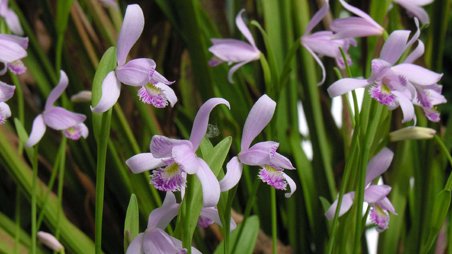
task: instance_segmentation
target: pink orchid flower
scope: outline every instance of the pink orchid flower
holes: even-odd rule
[[[271,141],[260,142],[251,146],[252,141],[257,137],[268,124],[273,116],[277,104],[267,95],[262,95],[252,108],[246,120],[243,131],[241,143],[241,152],[230,160],[227,165],[227,171],[225,176],[220,182],[221,191],[227,191],[234,187],[239,181],[241,177],[243,169],[243,164],[251,166],[259,166],[261,169],[259,173],[259,178],[264,182],[278,190],[286,190],[288,184],[290,189],[289,193],[286,193],[286,197],[290,197],[296,189],[296,184],[288,175],[283,172],[285,168],[291,170],[295,169],[292,165],[289,159],[276,152],[279,145],[277,142]]]
[[[21,60],[27,56],[28,38],[26,38],[14,35],[4,34],[0,34],[0,62],[4,63],[4,68],[0,70],[0,75],[4,75],[8,69],[15,74],[23,74],[26,70],[26,68]]]
[[[83,123],[87,117],[82,114],[75,113],[54,105],[57,99],[60,97],[67,87],[68,83],[68,79],[64,71],[60,71],[60,80],[58,84],[50,93],[46,102],[44,111],[34,119],[31,133],[29,138],[26,143],[26,147],[31,147],[38,143],[42,138],[46,130],[46,126],[47,126],[53,129],[62,131],[67,138],[74,140],[80,139],[81,137],[86,138],[88,135],[88,127]]]
[[[431,22],[430,21],[428,13],[421,7],[427,5],[433,2],[433,0],[394,0],[394,2],[398,4],[407,10],[408,14],[415,17],[419,19],[419,21],[423,24],[428,24]]]
[[[9,107],[5,102],[14,96],[15,86],[12,86],[0,81],[0,125],[4,124],[9,117],[11,117],[11,111]]]
[[[2,17],[5,21],[10,31],[18,35],[23,35],[23,30],[20,23],[19,19],[16,13],[8,7],[8,0],[0,0],[0,17]]]
[[[120,95],[121,83],[131,86],[140,87],[138,94],[141,101],[147,104],[151,104],[155,107],[159,108],[163,108],[170,104],[172,108],[177,101],[176,95],[169,85],[173,83],[168,80],[155,70],[156,66],[155,62],[151,59],[145,58],[139,58],[131,60],[127,62],[127,57],[131,49],[142,33],[144,26],[144,16],[141,7],[135,3],[127,7],[123,23],[121,28],[117,45],[117,66],[114,71],[109,72],[103,81],[102,86],[102,95],[100,100],[96,106],[92,108],[92,112],[102,113],[113,107]]]

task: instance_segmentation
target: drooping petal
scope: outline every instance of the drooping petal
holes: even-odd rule
[[[220,196],[220,186],[218,181],[216,177],[211,170],[207,163],[200,159],[199,160],[200,165],[201,163],[201,168],[195,173],[201,183],[202,190],[203,194],[203,207],[212,207],[216,206],[219,200]]]
[[[158,83],[162,83],[166,85],[169,85],[175,82],[173,81],[169,81],[161,74],[155,70],[155,67],[154,70],[151,74],[150,77],[150,83],[154,84],[154,85]]]
[[[398,214],[395,211],[395,209],[392,204],[390,200],[386,197],[381,200],[377,202],[377,206],[378,205],[382,208],[394,214]]]
[[[329,2],[330,1],[326,0],[324,2],[324,4],[316,13],[311,19],[304,33],[304,35],[310,34],[315,26],[317,26],[321,21],[328,13],[329,9]]]
[[[397,0],[397,3],[403,7],[407,10],[409,15],[412,16],[416,17],[420,20],[422,24],[429,24],[430,22],[429,16],[427,12],[421,7],[419,5],[416,1],[410,0]]]
[[[356,15],[364,19],[371,24],[376,28],[380,28],[382,31],[382,33],[384,29],[376,22],[366,13],[359,9],[349,4],[343,0],[340,0],[341,5],[347,10]]]
[[[367,185],[382,174],[387,171],[392,161],[394,154],[391,150],[385,147],[372,158],[369,162],[366,171],[366,180],[365,185]]]
[[[171,107],[175,107],[173,106],[177,103],[178,99],[173,89],[169,86],[163,83],[158,83],[154,86],[158,88],[163,92],[164,96],[168,101],[169,102]]]
[[[143,241],[143,237],[144,233],[141,233],[137,235],[129,245],[126,251],[126,254],[141,254],[143,253],[142,249]]]
[[[351,207],[353,203],[354,196],[354,192],[351,192],[344,194],[342,200],[341,205],[338,216],[340,217],[341,216],[347,212]],[[324,215],[327,217],[328,221],[329,220],[333,219],[337,208],[338,199],[337,201],[336,199]]]
[[[327,90],[328,93],[330,97],[334,97],[345,94],[346,93],[358,88],[362,88],[367,86],[368,85],[369,85],[368,81],[364,79],[348,78],[343,78],[333,83]]]
[[[390,192],[391,191],[391,187],[386,185],[371,185],[365,189],[364,196],[364,201],[371,204],[375,203],[381,200],[387,196]]]
[[[243,151],[247,150],[250,146],[252,142],[262,131],[268,124],[272,118],[276,107],[276,102],[274,101],[268,96],[265,94],[259,98],[253,106],[248,115],[244,126],[241,143],[241,150]]]
[[[190,144],[181,144],[183,145],[178,145],[173,147],[172,152],[172,157],[177,164],[182,168],[182,170],[189,174],[193,174],[197,172],[200,168],[201,167],[200,163],[200,159],[196,156],[195,152]]]
[[[226,167],[227,171],[225,176],[223,178],[219,183],[220,184],[220,188],[222,192],[227,191],[231,189],[238,184],[239,181],[241,177],[243,169],[243,166],[238,159],[236,155],[227,163]]]
[[[331,27],[330,25],[331,30],[335,32],[334,38],[336,39],[351,38],[372,36],[377,35],[381,35],[384,31],[382,27],[379,26],[377,27],[373,24],[367,20],[357,17],[349,17],[347,18],[337,19],[332,22]]]
[[[311,55],[314,59],[321,69],[322,75],[322,77],[321,81],[316,85],[321,85],[325,82],[326,78],[326,71],[322,61],[321,60],[317,55],[307,44],[304,43],[302,44],[305,48]]]
[[[56,130],[64,130],[75,126],[85,121],[86,117],[85,115],[69,111],[61,107],[52,107],[48,110],[46,110],[42,113],[45,124],[49,127]]]
[[[283,173],[283,175],[290,189],[288,193],[285,193],[285,197],[289,199],[296,190],[296,188],[297,188],[295,183],[292,178],[287,175],[288,174]]]
[[[286,169],[293,170],[295,169],[292,164],[290,160],[284,156],[278,153],[275,153],[271,158],[271,165],[276,167]]]
[[[172,219],[176,217],[178,213],[179,207],[180,206],[176,201],[174,194],[171,192],[167,192],[166,195],[164,204],[160,207],[153,210],[149,216],[147,229],[152,230],[157,228],[164,229],[168,226]]]
[[[102,93],[101,98],[96,106],[92,108],[92,111],[98,113],[102,113],[112,108],[119,98],[121,86],[118,80],[117,79],[114,71],[110,71],[107,75],[103,81],[102,86]]]
[[[413,104],[411,100],[405,96],[406,95],[398,91],[393,91],[392,93],[397,96],[398,101],[402,111],[403,115],[402,123],[403,123],[416,119],[416,117]]]
[[[161,135],[154,135],[152,138],[150,145],[150,150],[154,157],[157,158],[168,158],[173,156],[172,151],[174,146],[183,145],[191,145],[189,141],[169,138]]]
[[[164,164],[162,159],[155,158],[152,154],[153,153],[140,153],[130,158],[125,162],[132,172],[136,174],[141,173],[145,171],[157,168],[163,166]]]
[[[243,21],[243,17],[242,16],[245,11],[243,8],[237,15],[236,18],[236,24],[238,28],[248,41],[255,49],[255,42],[252,36],[250,31]]]
[[[245,42],[239,40],[231,39],[212,39],[213,46],[209,47],[209,51],[222,61],[230,63],[247,62],[259,59],[260,55],[260,51],[249,44]]]
[[[32,127],[32,130],[28,140],[27,141],[25,145],[27,147],[31,147],[38,143],[40,141],[44,134],[46,129],[46,125],[45,125],[43,116],[40,114],[34,119]]]
[[[4,102],[8,100],[13,97],[15,90],[15,86],[9,85],[8,84],[1,81],[0,82],[0,102]]]
[[[141,7],[137,4],[133,4],[127,6],[122,26],[120,32],[117,45],[117,58],[118,66],[125,64],[128,55],[131,49],[136,42],[140,36],[143,30],[144,26],[144,16]]]
[[[89,134],[89,130],[87,126],[83,123],[80,123],[79,125],[81,133],[81,136],[85,139],[87,138]]]
[[[444,75],[429,70],[423,67],[414,64],[408,63],[403,63],[392,67],[391,69],[397,73],[403,75],[411,82],[420,85],[430,85],[438,83],[441,78]]]
[[[26,50],[17,43],[11,40],[0,37],[0,52],[2,52],[0,55],[0,62],[9,63],[19,60],[27,56],[27,54]]]
[[[59,97],[60,97],[67,87],[68,85],[68,78],[65,72],[61,70],[60,73],[60,79],[56,87],[53,88],[48,97],[45,106],[45,110],[47,110],[51,108]]]
[[[20,24],[19,18],[18,17],[15,12],[10,9],[9,9],[6,11],[5,20],[9,29],[15,34],[19,35],[23,35],[23,30]]]
[[[29,41],[27,37],[17,36],[18,35],[4,34],[0,34],[0,40],[3,40],[12,42],[17,44],[24,49],[27,49]]]
[[[380,54],[380,59],[382,59],[386,61],[392,65],[397,62],[397,61],[406,49],[407,43],[410,33],[410,31],[406,30],[398,30],[393,32],[392,32],[384,44]]]
[[[121,66],[116,67],[116,76],[119,81],[127,85],[134,86],[143,86],[149,83],[149,77],[151,73],[155,70],[156,65],[154,60],[146,58],[137,58],[139,59],[134,59]]]
[[[198,224],[199,225],[204,228],[208,227],[209,225],[215,223],[220,226],[222,226],[221,220],[218,213],[218,209],[214,207],[205,207],[207,208],[202,208]]]
[[[221,104],[226,105],[230,110],[230,106],[228,101],[222,98],[211,98],[202,105],[198,111],[194,121],[191,134],[189,139],[193,147],[193,151],[196,151],[202,139],[206,133],[208,125],[209,117],[211,112],[216,106]]]
[[[253,60],[248,60],[250,61],[245,61],[238,63],[232,67],[230,69],[228,73],[228,80],[231,84],[235,82],[233,80],[232,78],[234,73],[240,68],[248,63],[252,61]]]

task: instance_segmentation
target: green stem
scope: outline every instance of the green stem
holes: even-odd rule
[[[277,218],[276,199],[276,192],[274,188],[271,188],[271,212],[272,232],[272,253],[275,254],[277,253]]]
[[[440,149],[442,152],[446,157],[447,158],[450,165],[451,167],[452,165],[452,157],[448,150],[446,146],[439,136],[435,135],[434,138],[434,139],[437,143],[439,145]],[[445,190],[452,191],[452,174],[450,174],[448,178],[447,182],[444,188]]]
[[[55,69],[58,77],[61,69],[62,61],[63,46],[64,40],[64,33],[61,34],[58,34],[58,36],[56,44],[56,54],[55,65]]]
[[[60,166],[58,171],[59,171],[58,189],[57,192],[58,204],[56,228],[55,236],[58,240],[60,234],[61,214],[63,208],[62,195],[63,197],[64,178],[65,169],[66,153],[66,148],[67,138],[63,136],[63,138],[61,142],[62,151],[59,164]]]
[[[262,69],[264,75],[265,87],[266,93],[267,93],[272,97],[273,88],[271,84],[272,84],[272,77],[270,69],[267,61],[265,55],[261,54],[260,59],[260,61]]]
[[[33,173],[32,178],[32,187],[31,200],[32,198],[31,205],[31,218],[32,222],[31,229],[31,253],[34,254],[36,253],[37,233],[37,225],[36,221],[37,207],[37,189],[38,167],[38,150],[37,145],[34,150],[32,161],[32,169]]]
[[[21,229],[21,204],[21,195],[19,186],[16,187],[16,191],[15,204],[16,202],[15,211],[15,236],[14,253],[17,254],[19,253],[20,240],[19,240]]]
[[[101,246],[102,248],[102,224],[103,214],[104,192],[105,181],[106,159],[107,152],[108,138],[110,134],[110,128],[112,111],[111,109],[104,113],[102,118],[101,129],[99,133],[97,148],[96,190],[95,213],[95,253],[98,254],[102,253]]]

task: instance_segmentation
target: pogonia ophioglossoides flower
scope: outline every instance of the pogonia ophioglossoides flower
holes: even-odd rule
[[[13,33],[19,35],[23,35],[23,30],[19,21],[18,17],[14,11],[9,8],[8,7],[8,0],[0,0],[0,17],[2,17],[5,21],[9,29]]]
[[[30,136],[26,144],[27,147],[31,147],[39,142],[43,136],[46,130],[46,126],[56,130],[61,130],[66,137],[73,140],[79,140],[81,137],[86,138],[88,135],[88,127],[83,123],[87,117],[82,114],[75,113],[54,105],[57,99],[60,97],[67,87],[68,83],[68,79],[64,71],[60,71],[60,80],[58,84],[50,93],[46,102],[44,111],[35,118]]]
[[[422,24],[429,24],[430,22],[428,13],[422,8],[422,6],[427,5],[433,2],[433,0],[394,0],[394,2],[398,4],[407,10],[408,14],[415,17],[419,19]]]
[[[126,161],[126,163],[133,173],[140,173],[144,171],[154,169],[152,175],[152,183],[154,187],[162,191],[178,191],[185,189],[186,178],[186,174],[196,174],[202,185],[203,197],[203,202],[205,207],[210,207],[215,206],[218,202],[220,194],[220,187],[217,179],[205,161],[197,156],[196,152],[207,130],[210,112],[219,104],[225,104],[229,109],[229,103],[225,100],[221,98],[211,98],[201,106],[195,118],[189,140],[181,140],[168,138],[164,136],[158,135],[153,136],[150,146],[150,153],[143,153],[135,155]]]
[[[339,0],[342,5],[345,9],[358,16],[359,17],[350,17],[337,19],[332,22],[330,29],[335,32],[335,38],[339,39],[346,38],[364,37],[383,34],[384,30],[382,27],[367,14],[361,10],[349,4],[343,0]]]
[[[0,125],[4,124],[9,117],[11,116],[11,111],[9,107],[5,102],[14,96],[15,86],[12,86],[0,81]]]
[[[372,73],[369,79],[353,78],[347,78],[341,79],[332,84],[328,89],[328,93],[332,97],[338,96],[357,88],[371,86],[370,91],[371,97],[375,99],[380,103],[386,105],[392,110],[400,106],[403,113],[403,118],[402,122],[406,122],[416,118],[413,104],[420,105],[423,109],[426,116],[430,121],[436,122],[440,120],[439,114],[436,110],[435,106],[447,101],[441,94],[441,86],[436,83],[441,79],[442,75],[419,66],[412,63],[424,53],[424,46],[422,42],[418,40],[418,46],[407,57],[403,63],[396,65],[395,64],[406,50],[418,39],[420,31],[418,30],[409,41],[410,30],[398,30],[393,32],[386,41],[383,47],[379,58],[372,61]]]
[[[164,230],[177,214],[179,209],[179,204],[177,204],[174,194],[170,192],[167,192],[165,199],[161,207],[154,209],[149,216],[147,228],[144,232],[137,235],[127,248],[126,254],[148,254],[187,253],[185,248],[182,247],[182,242],[179,240],[167,234]],[[192,246],[191,253],[198,254],[202,253]]]
[[[225,176],[220,182],[221,191],[226,191],[234,187],[239,181],[241,177],[243,169],[243,164],[251,166],[257,166],[261,167],[259,174],[259,178],[264,182],[278,190],[286,190],[288,184],[290,189],[289,193],[286,193],[286,197],[290,197],[296,189],[295,183],[288,175],[283,172],[284,169],[295,169],[292,165],[289,159],[276,152],[279,145],[277,142],[271,141],[260,142],[252,146],[250,145],[253,141],[262,131],[268,124],[272,118],[277,104],[267,95],[262,95],[252,108],[246,120],[243,131],[241,143],[241,152],[230,160],[227,165],[227,171]]]
[[[26,70],[26,68],[21,60],[23,58],[27,56],[28,38],[26,38],[14,35],[4,34],[0,34],[0,62],[4,63],[4,68],[0,70],[0,75],[5,74],[8,69],[15,74],[23,74]]]
[[[141,101],[145,103],[150,104],[158,108],[165,108],[169,103],[172,107],[177,102],[177,98],[174,92],[168,85],[173,84],[155,70],[156,66],[155,62],[151,59],[145,58],[138,58],[126,62],[129,52],[140,36],[144,27],[144,16],[141,8],[136,4],[132,4],[127,7],[123,23],[121,28],[117,45],[117,66],[114,71],[109,72],[102,83],[102,95],[100,100],[96,106],[91,111],[99,113],[104,112],[113,107],[119,98],[121,87],[121,83],[131,86],[140,87],[138,94]]]
[[[234,39],[212,39],[213,46],[210,47],[209,50],[215,56],[209,61],[209,65],[214,66],[226,62],[229,64],[238,63],[229,70],[228,77],[229,83],[233,83],[232,77],[235,71],[244,65],[252,61],[259,59],[261,53],[257,47],[249,29],[245,24],[243,20],[242,16],[245,10],[241,10],[236,17],[236,24],[238,28],[247,40],[249,43]]]
[[[350,65],[351,64],[351,60],[348,54],[348,50],[351,45],[356,46],[356,42],[353,38],[337,39],[334,35],[332,31],[320,31],[312,33],[312,31],[320,22],[327,14],[329,10],[329,1],[325,0],[323,7],[318,10],[309,23],[306,29],[304,34],[301,38],[301,43],[306,49],[313,57],[320,67],[322,72],[322,79],[319,83],[319,85],[323,84],[325,80],[326,76],[325,68],[319,56],[325,56],[330,57],[335,59],[337,64],[339,68],[344,69],[345,67],[345,63],[340,51],[341,47],[346,55],[347,64]]]
[[[389,212],[395,214],[395,209],[387,196],[391,190],[391,187],[386,185],[373,185],[372,181],[388,170],[393,158],[393,152],[387,148],[386,147],[371,159],[368,165],[365,183],[364,200],[366,202],[371,206],[370,219],[377,227],[380,232],[388,228],[389,222]],[[339,212],[339,216],[341,216],[347,212],[352,206],[355,194],[354,192],[350,192],[343,195],[341,206]],[[329,220],[333,219],[337,208],[337,204],[338,200],[335,200],[331,206],[327,211],[325,215]]]

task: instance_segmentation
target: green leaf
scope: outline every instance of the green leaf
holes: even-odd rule
[[[126,214],[124,229],[124,251],[128,250],[127,249],[127,248],[134,238],[138,235],[139,231],[139,213],[138,202],[136,197],[135,194],[132,194],[129,203]]]
[[[15,118],[14,121],[16,129],[20,142],[20,144],[21,146],[25,144],[29,137],[25,129],[19,119]],[[25,150],[28,156],[28,158],[32,158],[33,150],[33,148],[31,148],[25,147]]]
[[[229,249],[233,249],[232,248],[237,240],[238,241],[236,250],[240,250],[235,253],[245,254],[249,254],[253,253],[259,231],[260,226],[259,225],[259,218],[255,215],[250,217],[246,220],[245,224],[240,224],[231,234],[231,238],[229,244]],[[224,254],[224,242],[222,241],[218,246],[214,253],[217,254]],[[240,238],[241,239],[237,239],[239,230],[240,231],[240,227],[244,227],[243,232]]]

